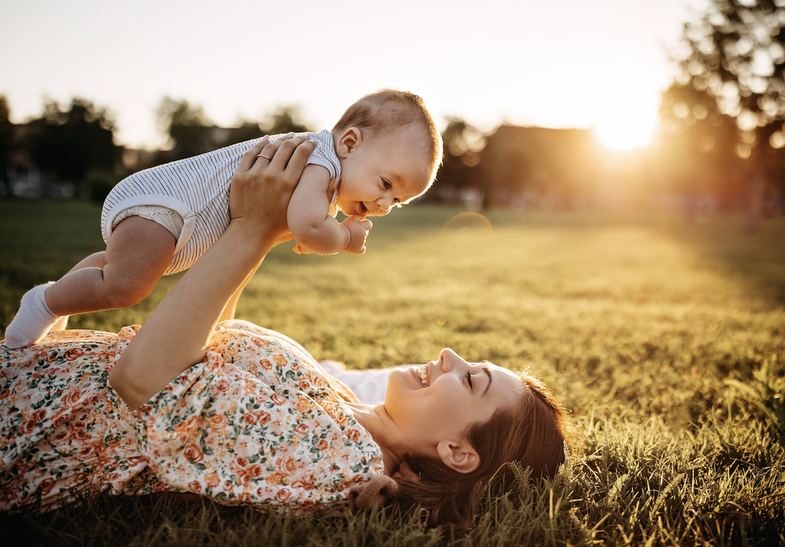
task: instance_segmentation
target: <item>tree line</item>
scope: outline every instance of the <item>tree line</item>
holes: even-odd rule
[[[0,193],[12,193],[11,184],[15,178],[28,175],[29,169],[35,169],[48,182],[53,185],[68,183],[76,185],[79,195],[101,201],[115,183],[132,172],[159,164],[197,155],[222,147],[269,134],[308,130],[297,107],[289,106],[280,107],[260,122],[244,121],[231,128],[220,127],[211,122],[201,107],[192,105],[187,101],[164,97],[155,112],[158,127],[168,138],[165,146],[156,151],[128,150],[116,143],[114,137],[115,123],[108,111],[83,98],[73,98],[65,108],[54,101],[45,101],[42,115],[23,124],[13,124],[10,120],[10,106],[5,96],[0,96]]]
[[[785,166],[785,0],[711,0],[705,12],[684,26],[681,51],[673,56],[680,74],[663,94],[660,109],[660,132],[655,142],[647,148],[623,154],[604,150],[587,130],[511,126],[504,124],[486,135],[459,117],[450,118],[444,131],[445,155],[436,183],[426,200],[460,202],[481,207],[606,207],[620,205],[681,207],[689,217],[704,207],[723,210],[747,208],[752,231],[764,213],[782,212]],[[200,106],[165,96],[156,111],[157,126],[168,138],[165,148],[152,152],[124,150],[113,141],[114,123],[107,110],[79,97],[63,108],[54,101],[45,102],[43,115],[17,127],[10,123],[8,102],[0,96],[0,190],[7,188],[15,165],[32,165],[50,179],[76,182],[81,194],[100,199],[115,182],[132,171],[198,154],[265,134],[315,129],[303,120],[298,107],[282,106],[261,121],[243,120],[234,127],[220,127],[211,122]]]

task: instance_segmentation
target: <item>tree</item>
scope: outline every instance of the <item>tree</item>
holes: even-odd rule
[[[448,124],[442,135],[444,146],[444,157],[442,165],[437,173],[436,192],[444,199],[451,200],[451,196],[455,193],[455,198],[461,190],[471,188],[482,189],[483,184],[478,176],[476,167],[479,162],[479,153],[485,145],[485,135],[463,119],[456,117],[447,117]]]
[[[0,195],[10,192],[8,177],[8,170],[10,165],[14,134],[14,126],[10,121],[10,109],[7,100],[5,96],[0,95]]]
[[[259,126],[265,134],[276,134],[292,132],[305,132],[310,131],[309,127],[301,118],[301,107],[294,105],[285,105],[279,107],[269,115],[266,120],[259,124]]]
[[[242,118],[235,127],[222,129],[225,136],[221,146],[226,146],[260,137],[266,134],[271,135],[292,132],[305,132],[312,131],[306,123],[301,120],[300,106],[287,105],[279,107],[271,113],[261,122],[252,121]]]
[[[739,129],[736,150],[740,157],[749,158],[750,214],[749,228],[755,231],[759,222],[762,198],[767,186],[769,172],[778,159],[778,149],[785,145],[785,134],[782,123],[785,118],[785,0],[712,0],[700,20],[684,25],[683,40],[686,46],[685,53],[679,60],[680,70],[679,83],[692,86],[696,90],[713,97],[719,112],[734,119]]]
[[[656,152],[659,157],[657,172],[666,179],[669,190],[677,192],[685,201],[685,213],[688,221],[692,220],[700,199],[709,196],[715,197],[722,209],[730,209],[743,197],[739,183],[743,169],[743,161],[737,154],[738,129],[735,119],[719,110],[715,98],[705,90],[699,91],[689,84],[685,85],[674,83],[663,94],[660,110],[660,145]]]
[[[201,106],[192,105],[186,100],[179,100],[165,96],[156,111],[156,116],[159,129],[170,137],[169,146],[158,154],[157,162],[172,161],[190,157],[209,152],[222,147],[259,137],[265,134],[273,134],[309,131],[308,127],[300,118],[300,108],[295,106],[280,106],[259,123],[242,119],[237,126],[228,128],[216,126],[206,115]]]
[[[159,129],[170,138],[168,145],[161,153],[160,161],[172,161],[205,153],[219,147],[215,141],[218,140],[214,125],[205,114],[202,106],[193,106],[186,100],[177,100],[165,95],[156,111],[156,118]]]
[[[115,144],[113,139],[114,123],[105,109],[96,107],[92,102],[79,98],[73,98],[68,110],[61,110],[57,102],[51,101],[46,102],[43,118],[31,121],[28,125],[30,129],[29,148],[32,160],[41,170],[63,181],[73,182],[81,186],[86,185],[89,171],[95,170],[114,175],[122,154],[122,147]]]

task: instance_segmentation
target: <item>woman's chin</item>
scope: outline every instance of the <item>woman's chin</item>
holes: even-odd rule
[[[400,381],[410,390],[420,390],[426,387],[423,383],[420,376],[420,367],[416,366],[411,366],[399,371],[401,376]]]
[[[390,375],[388,381],[387,389],[385,393],[385,404],[391,401],[406,397],[410,393],[424,388],[417,371],[417,367],[408,367],[406,368],[393,370]]]

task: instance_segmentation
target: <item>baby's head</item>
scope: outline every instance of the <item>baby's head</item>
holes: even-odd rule
[[[388,213],[392,207],[407,203],[425,192],[432,184],[442,157],[442,139],[431,116],[420,97],[412,93],[393,90],[383,90],[364,97],[349,107],[332,131],[337,153],[341,161],[342,171],[337,204],[346,215],[361,215],[380,216]]]

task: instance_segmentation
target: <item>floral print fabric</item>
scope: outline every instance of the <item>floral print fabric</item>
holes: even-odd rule
[[[107,374],[139,328],[130,326],[115,334],[93,331],[67,331],[49,334],[38,345],[13,351],[0,345],[0,510],[14,510],[33,506],[54,507],[76,496],[105,492],[113,494],[144,494],[161,491],[194,492],[227,504],[253,504],[262,507],[323,508],[346,498],[349,488],[383,472],[381,451],[368,432],[356,422],[339,393],[345,393],[301,346],[285,336],[242,321],[223,322],[213,336],[205,360],[189,368],[140,408],[132,412],[108,385]]]

